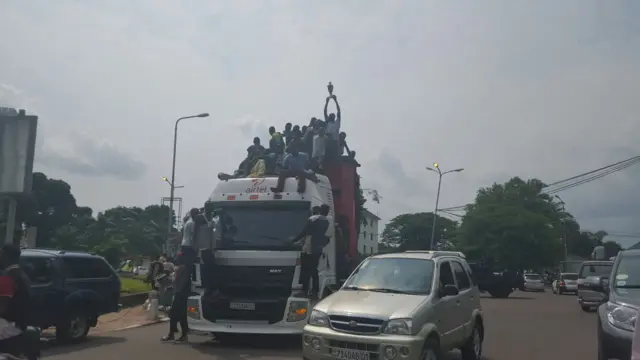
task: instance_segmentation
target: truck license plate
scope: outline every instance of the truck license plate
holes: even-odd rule
[[[255,310],[255,303],[246,303],[234,302],[230,302],[229,307],[234,310],[248,310],[252,311]]]
[[[332,356],[339,360],[369,360],[369,352],[358,351],[345,349],[332,349]]]

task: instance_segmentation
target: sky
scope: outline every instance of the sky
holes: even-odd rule
[[[371,211],[380,215],[383,223],[403,212],[433,211],[438,177],[424,168],[437,161],[443,170],[463,167],[465,171],[443,177],[440,208],[471,203],[478,188],[518,176],[551,182],[640,154],[640,101],[640,2],[631,0],[447,1],[326,0],[321,2],[277,0],[170,1],[166,0],[27,1],[9,0],[0,3],[0,105],[22,108],[40,117],[35,170],[68,182],[79,204],[101,211],[117,205],[147,206],[169,195],[169,186],[160,179],[170,175],[174,121],[179,117],[207,112],[212,116],[184,121],[179,127],[176,180],[185,208],[202,205],[215,186],[218,172],[231,172],[241,160],[254,135],[267,141],[267,126],[283,127],[286,122],[305,124],[313,116],[320,117],[330,80],[341,105],[348,146],[357,151],[363,187],[377,190],[383,196],[380,204],[369,202]],[[640,169],[639,165],[559,194],[584,229],[638,234],[638,239],[620,238],[623,244],[640,240]]]

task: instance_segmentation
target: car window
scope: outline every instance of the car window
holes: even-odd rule
[[[576,274],[563,274],[562,277],[565,280],[578,280],[578,275]]]
[[[467,273],[459,262],[455,261],[451,261],[450,264],[452,269],[460,291],[468,289],[471,287],[470,279]]]
[[[454,279],[454,277],[449,261],[444,261],[440,263],[439,268],[439,279],[440,287],[442,288],[446,285],[456,285]]]
[[[593,276],[604,276],[608,277],[610,275],[612,268],[612,264],[598,264],[595,263],[591,264],[583,264],[580,273],[580,278],[592,277]]]
[[[640,255],[623,255],[620,259],[614,275],[611,281],[614,287],[619,288],[640,288]]]
[[[97,257],[65,257],[63,260],[65,267],[65,276],[70,279],[89,279],[108,278],[113,275],[113,270],[108,263],[101,258]]]
[[[53,279],[54,271],[53,259],[44,257],[23,257],[20,258],[20,265],[23,270],[29,279],[32,285],[42,285],[51,283]]]
[[[540,275],[536,274],[526,274],[524,277],[529,280],[542,280],[542,277]]]
[[[368,258],[358,267],[343,286],[344,290],[355,289],[369,291],[379,291],[398,292],[414,294],[429,294],[431,290],[434,267],[433,260],[404,258]]]

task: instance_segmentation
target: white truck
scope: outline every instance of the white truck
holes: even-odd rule
[[[276,186],[277,177],[231,179],[218,183],[208,200],[208,206],[214,208],[217,218],[213,237],[215,265],[207,265],[204,252],[213,253],[201,244],[200,257],[196,263],[193,285],[194,296],[190,297],[188,304],[189,327],[196,331],[212,333],[220,338],[229,333],[254,334],[301,334],[311,307],[310,299],[294,296],[300,289],[300,250],[291,243],[291,238],[301,231],[310,215],[312,207],[326,204],[331,207],[331,215],[334,215],[334,202],[331,183],[326,176],[318,175],[318,183],[306,180],[306,192],[297,193],[297,179],[287,178],[283,192],[274,195],[270,188]],[[325,296],[330,293],[330,288],[336,286],[336,243],[334,235],[325,249],[319,264],[320,295]]]

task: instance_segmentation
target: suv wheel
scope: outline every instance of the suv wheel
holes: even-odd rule
[[[480,325],[476,323],[474,326],[472,333],[470,337],[465,344],[461,349],[461,356],[462,360],[480,360],[482,352],[482,330]]]
[[[64,323],[56,326],[56,336],[58,340],[65,342],[76,342],[84,340],[87,336],[91,326],[89,319],[85,314],[77,312],[72,314],[64,320]]]
[[[441,360],[441,355],[440,347],[438,341],[433,338],[428,338],[426,341],[421,354],[420,360]]]

